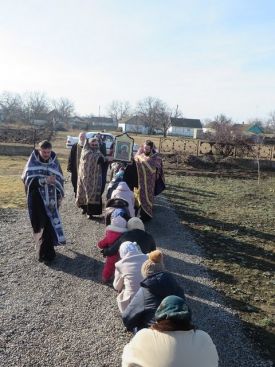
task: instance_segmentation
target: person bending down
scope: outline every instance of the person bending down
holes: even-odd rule
[[[126,228],[127,223],[125,219],[121,216],[117,216],[111,219],[111,225],[107,226],[104,238],[98,242],[97,247],[103,249],[112,245],[123,233],[127,231],[127,226]],[[111,256],[107,256],[104,267],[102,273],[102,280],[105,284],[112,280],[115,270],[115,264],[119,259],[119,255],[120,254],[116,253]]]
[[[172,295],[163,299],[156,311],[155,316],[156,322],[148,329],[144,329],[138,332],[128,344],[124,348],[122,358],[122,367],[138,366],[143,367],[147,366],[154,367],[218,367],[219,360],[216,348],[211,338],[206,332],[197,329],[193,326],[191,318],[191,312],[184,299]]]
[[[149,259],[144,262],[141,269],[141,272],[144,279],[140,284],[140,288],[139,289],[130,303],[122,314],[123,322],[128,331],[134,331],[134,332],[143,328],[147,328],[155,322],[155,318],[154,317],[156,309],[164,298],[169,295],[176,295],[185,298],[183,289],[178,284],[173,275],[165,270],[163,262],[163,256],[160,250],[156,250],[149,253]]]
[[[115,263],[115,276],[113,284],[114,289],[118,291],[117,302],[120,312],[124,311],[138,290],[140,286],[140,282],[142,281],[141,266],[148,258],[148,256],[142,253],[140,247],[134,242],[127,241],[122,243],[119,249],[119,253],[121,260]]]
[[[117,240],[115,242],[112,246],[105,248],[101,251],[104,256],[109,256],[113,255],[118,252],[121,245],[124,241],[136,242],[141,249],[142,253],[146,254],[156,249],[156,244],[154,238],[149,233],[145,231],[144,225],[141,219],[137,217],[134,217],[128,220],[127,225],[128,231],[122,234],[122,236]]]

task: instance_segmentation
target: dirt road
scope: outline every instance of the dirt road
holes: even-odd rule
[[[116,293],[112,288],[102,285],[100,279],[103,259],[95,244],[105,231],[103,221],[88,221],[75,206],[71,186],[66,184],[66,197],[63,203],[61,212],[69,245],[57,249],[59,255],[50,267],[35,261],[30,224],[25,210],[0,210],[1,266],[1,311],[0,366],[24,366],[105,367],[120,366],[122,348],[130,339],[131,335],[124,330],[116,303]],[[147,226],[148,231],[154,235],[158,244],[164,250],[166,268],[175,273],[184,288],[193,313],[195,324],[200,328],[210,333],[218,349],[221,367],[270,367],[273,363],[260,359],[256,349],[244,335],[237,318],[230,309],[223,306],[224,301],[220,295],[216,293],[205,269],[201,264],[201,250],[179,220],[175,212],[163,197],[156,202],[154,220]]]

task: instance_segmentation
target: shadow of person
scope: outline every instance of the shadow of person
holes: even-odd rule
[[[55,270],[64,272],[65,273],[70,274],[79,278],[83,279],[87,279],[96,282],[101,283],[102,262],[73,250],[68,250],[74,256],[71,257],[61,253],[57,253],[56,259],[51,263],[48,266]]]
[[[104,216],[97,216],[91,215],[91,218],[87,218],[90,220],[98,223],[104,223]]]

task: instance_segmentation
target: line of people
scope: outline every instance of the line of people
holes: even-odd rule
[[[134,334],[133,338],[124,348],[122,356],[122,367],[134,366],[167,367],[214,367],[218,366],[218,355],[214,344],[211,338],[206,332],[196,329],[192,323],[191,312],[186,302],[184,291],[179,285],[173,275],[164,267],[163,255],[161,251],[157,249],[153,237],[145,231],[144,225],[140,218],[133,217],[128,220],[124,219],[119,209],[114,209],[111,215],[111,224],[107,226],[105,236],[97,245],[102,251],[103,256],[107,257],[102,274],[102,282],[112,282],[113,287],[117,292],[117,303],[125,328]]]
[[[196,329],[192,323],[191,312],[186,302],[184,291],[179,285],[173,275],[165,268],[162,253],[156,246],[153,236],[145,231],[144,222],[139,218],[132,215],[136,212],[134,206],[134,195],[124,180],[126,171],[124,167],[116,167],[116,173],[108,186],[107,193],[108,202],[105,217],[106,228],[104,237],[96,244],[106,259],[102,273],[102,282],[113,286],[117,293],[116,299],[123,323],[127,330],[133,333],[134,337],[124,348],[122,356],[122,366],[179,367],[214,367],[218,366],[218,355],[214,344],[211,338],[206,332]]]
[[[134,333],[134,337],[124,348],[122,359],[122,366],[179,367],[218,367],[218,355],[212,340],[208,334],[195,328],[192,323],[190,310],[186,303],[184,292],[170,272],[165,269],[162,252],[156,248],[156,244],[152,235],[146,232],[143,221],[152,218],[153,197],[164,188],[164,184],[161,160],[154,148],[152,141],[147,141],[138,153],[130,165],[113,164],[114,176],[108,187],[105,217],[106,228],[104,237],[96,244],[106,259],[102,273],[102,281],[113,286],[117,293],[117,302],[125,328]],[[22,177],[26,190],[30,217],[36,244],[38,260],[47,263],[52,261],[55,256],[54,246],[66,243],[58,208],[64,195],[64,180],[61,167],[49,141],[42,141],[37,150],[33,151],[26,165]],[[70,155],[68,170],[71,171],[77,206],[91,219],[96,215],[102,214],[102,196],[105,185],[108,161],[102,152],[99,139],[93,138],[85,141],[85,134]]]

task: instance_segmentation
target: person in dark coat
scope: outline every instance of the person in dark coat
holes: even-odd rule
[[[78,171],[80,158],[83,146],[84,146],[85,140],[85,132],[81,132],[79,135],[79,139],[77,143],[73,144],[70,153],[68,161],[67,170],[67,171],[71,173],[71,180],[73,187],[76,198],[77,189]]]
[[[103,139],[104,137],[104,135],[102,135],[99,133],[95,135],[99,143],[99,147],[100,151],[104,157],[105,159],[102,165],[102,193],[104,192],[106,184],[107,174],[109,163],[108,159],[107,158],[107,153],[106,144]]]
[[[131,191],[134,191],[135,187],[138,187],[138,177],[136,164],[134,160],[130,163],[128,163],[124,171],[124,174],[123,179],[127,184]]]
[[[169,295],[175,295],[185,299],[184,292],[171,273],[165,271],[163,263],[163,256],[160,250],[155,250],[149,254],[149,259],[144,262],[141,269],[144,279],[140,284],[140,288],[136,294],[122,314],[123,322],[127,330],[136,332],[141,329],[150,327],[155,321],[155,313],[162,300]]]
[[[22,179],[24,183],[27,196],[28,209],[34,236],[38,261],[47,263],[52,261],[56,255],[54,246],[60,245],[64,245],[66,241],[62,226],[59,210],[60,203],[64,196],[64,179],[60,165],[56,155],[52,150],[52,144],[48,141],[43,141],[39,143],[39,149],[35,149],[31,154],[22,175]]]
[[[127,224],[128,232],[123,233],[123,234],[119,239],[115,241],[113,245],[108,248],[102,250],[103,257],[110,256],[118,252],[121,244],[126,241],[135,242],[138,244],[142,252],[142,253],[146,254],[156,249],[156,244],[154,239],[149,233],[145,231],[144,225],[140,218],[134,217],[129,219]]]

